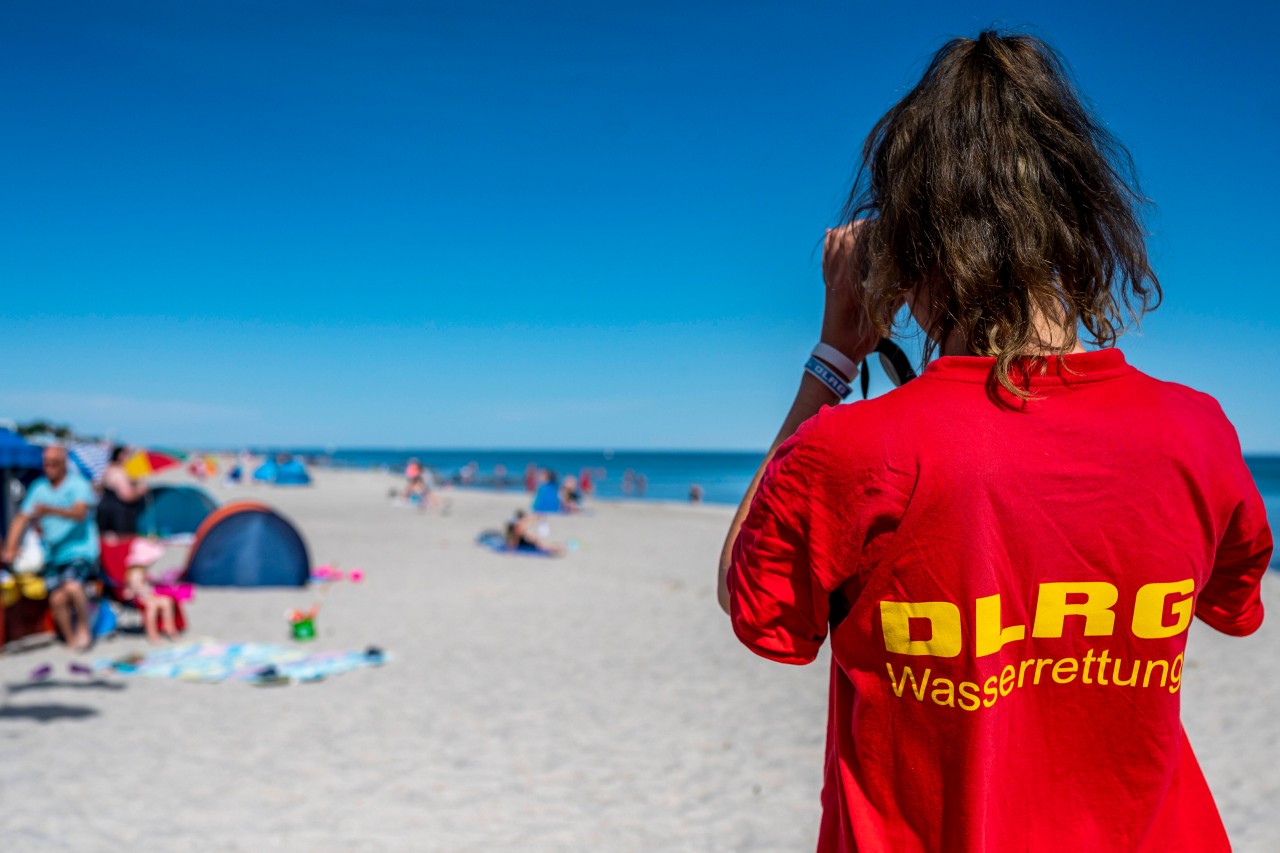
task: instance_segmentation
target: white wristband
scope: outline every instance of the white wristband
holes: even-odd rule
[[[820,359],[842,374],[846,380],[851,380],[858,375],[859,371],[857,364],[850,359],[844,354],[829,344],[819,342],[814,348],[810,355]]]

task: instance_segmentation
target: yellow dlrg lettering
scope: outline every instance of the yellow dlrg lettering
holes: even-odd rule
[[[977,599],[975,603],[975,655],[980,657],[996,653],[1006,644],[1025,639],[1026,627],[1021,624],[1002,628],[1001,615],[1001,598],[999,594]]]
[[[962,643],[960,611],[955,604],[948,602],[908,602],[880,601],[882,627],[886,651],[909,655],[929,655],[945,658],[954,657],[960,654]],[[911,640],[910,623],[912,619],[928,620],[930,624],[930,637],[926,640]]]
[[[1194,579],[1189,578],[1182,581],[1169,583],[1149,583],[1140,588],[1136,596],[1132,626],[1133,634],[1140,638],[1152,639],[1172,637],[1187,629],[1193,614]],[[1170,609],[1175,618],[1173,625],[1164,624],[1166,601],[1173,595],[1184,596],[1170,604]]]
[[[1111,609],[1118,601],[1118,590],[1114,585],[1104,582],[1056,582],[1040,584],[1033,629],[1033,638],[1054,638],[1063,636],[1064,623],[1067,616],[1085,616],[1084,636],[1106,636],[1112,634],[1116,615]],[[1068,597],[1073,594],[1086,596],[1084,602],[1068,603]]]

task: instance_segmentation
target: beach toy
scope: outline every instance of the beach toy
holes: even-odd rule
[[[329,582],[342,581],[344,574],[341,569],[334,565],[325,564],[316,567],[312,570],[310,578],[314,581]]]
[[[306,641],[314,639],[316,635],[315,619],[318,613],[318,604],[307,611],[294,610],[285,615],[290,625],[291,635],[295,641]]]
[[[326,582],[338,582],[345,579],[357,583],[364,579],[363,569],[355,568],[344,573],[337,565],[324,564],[316,567],[312,571],[310,577],[311,581]]]

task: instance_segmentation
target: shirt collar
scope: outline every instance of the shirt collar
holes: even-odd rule
[[[1037,387],[1074,384],[1104,380],[1133,373],[1136,369],[1128,364],[1122,352],[1114,347],[1094,351],[1056,356],[1016,358],[1010,368],[1010,377],[1015,385]],[[990,380],[996,361],[995,357],[965,356],[942,356],[930,362],[923,373],[924,377],[954,381],[985,383]]]

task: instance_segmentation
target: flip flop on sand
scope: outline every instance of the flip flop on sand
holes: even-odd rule
[[[47,680],[53,675],[53,667],[49,664],[42,664],[31,672],[29,676],[29,680],[36,682]]]
[[[68,668],[71,675],[92,676],[94,673],[93,669],[89,666],[75,662],[69,664]]]

